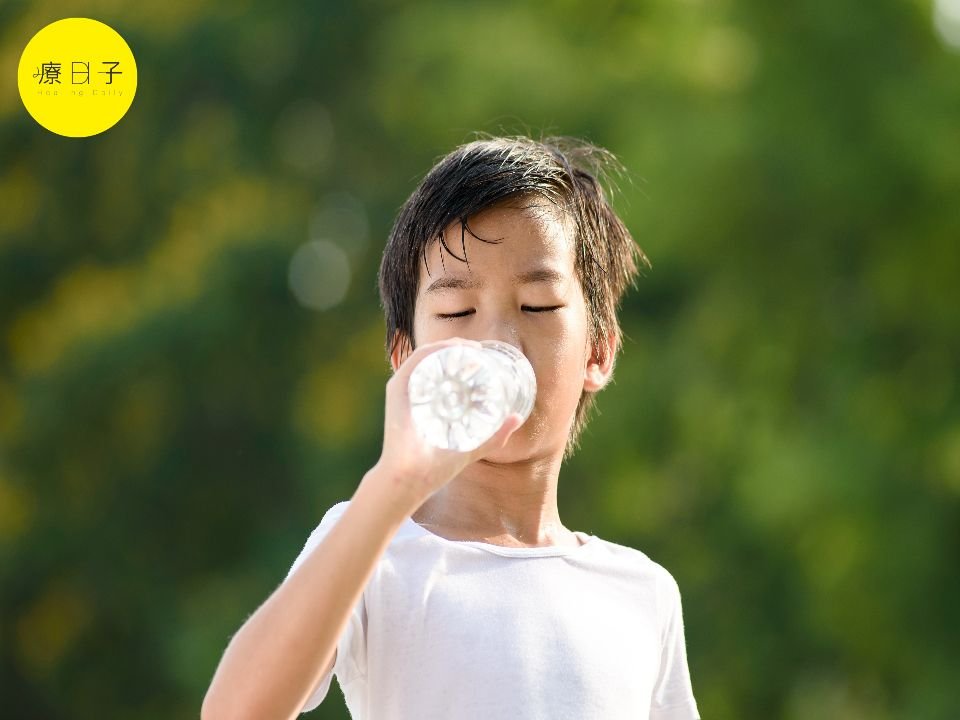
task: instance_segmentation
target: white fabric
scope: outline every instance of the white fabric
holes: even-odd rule
[[[482,542],[444,540],[408,518],[386,549],[341,635],[334,670],[322,678],[301,712],[315,709],[325,697],[335,673],[353,720],[696,720],[700,719],[688,671],[679,587],[670,573],[638,550],[578,532],[580,547],[506,548]],[[349,500],[334,505],[325,515],[290,568],[289,578],[344,512]]]

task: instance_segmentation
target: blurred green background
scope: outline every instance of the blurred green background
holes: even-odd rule
[[[0,687],[4,718],[194,718],[228,638],[280,582],[326,508],[350,496],[380,452],[387,364],[376,280],[379,257],[394,215],[431,163],[477,131],[576,134],[610,148],[631,171],[614,203],[654,265],[623,303],[624,352],[578,453],[560,475],[560,513],[567,525],[642,550],[669,569],[681,585],[693,688],[705,720],[935,720],[960,717],[960,399],[957,362],[960,344],[960,1],[679,0],[650,2],[288,2],[2,0],[0,10]],[[58,137],[33,122],[16,93],[16,65],[29,38],[47,23],[70,15],[101,19],[124,35],[138,61],[139,85],[131,110],[114,128],[86,140]],[[313,718],[348,718],[337,683]]]

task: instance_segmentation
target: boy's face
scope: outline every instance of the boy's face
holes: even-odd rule
[[[461,223],[457,221],[444,230],[444,241],[457,256],[466,257],[470,265],[449,255],[436,240],[425,249],[430,275],[421,261],[413,331],[417,346],[455,336],[475,340],[496,339],[515,345],[528,357],[537,377],[537,399],[528,420],[511,436],[507,446],[487,459],[504,461],[521,453],[526,457],[562,454],[582,391],[598,391],[609,379],[613,353],[612,337],[607,339],[606,360],[601,364],[589,344],[587,307],[574,267],[573,247],[569,231],[553,214],[502,206],[483,211],[468,221],[471,229],[484,239],[502,241],[497,244],[486,243],[465,232],[461,246]],[[556,277],[525,282],[515,276],[541,270]],[[394,370],[403,359],[402,346],[391,356]],[[440,315],[462,315],[445,319]]]

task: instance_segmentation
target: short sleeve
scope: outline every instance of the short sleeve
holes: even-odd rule
[[[650,720],[700,720],[700,715],[693,693],[687,660],[680,591],[677,582],[669,572],[664,569],[660,593],[661,640],[662,644],[660,668],[652,696]]]
[[[303,706],[301,714],[317,708],[328,693],[333,674],[337,675],[338,681],[342,686],[362,674],[365,666],[365,640],[367,620],[364,594],[362,595],[352,610],[347,623],[338,641],[336,660],[332,671],[320,678],[312,693]],[[285,579],[289,579],[327,535],[348,506],[350,501],[344,501],[330,508],[308,538],[303,549],[294,561]]]

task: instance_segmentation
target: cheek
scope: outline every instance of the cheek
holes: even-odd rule
[[[414,312],[413,325],[413,332],[417,347],[431,342],[440,338],[434,337],[437,333],[435,328],[424,318],[418,304]]]
[[[561,406],[566,410],[577,407],[583,390],[584,373],[587,357],[583,337],[565,337],[562,342],[558,342],[554,349],[545,357],[543,383],[548,386],[552,397],[551,405]]]
[[[537,404],[553,406],[563,402],[562,398],[564,387],[570,384],[574,379],[575,370],[566,359],[560,347],[556,347],[545,352],[534,366],[537,378],[538,390],[538,400]]]

